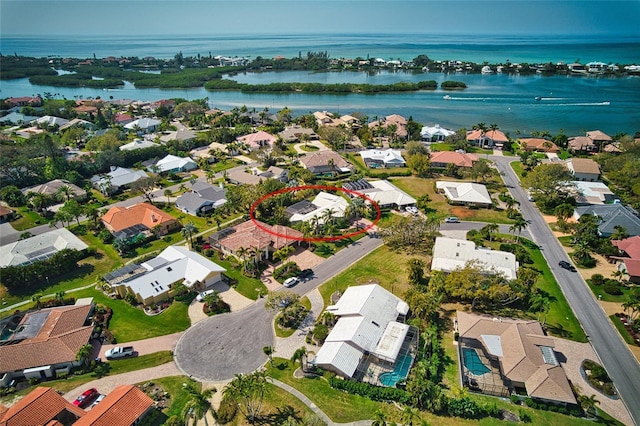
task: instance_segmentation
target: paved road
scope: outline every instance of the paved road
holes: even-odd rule
[[[564,294],[586,333],[592,345],[613,381],[635,424],[640,424],[640,366],[637,361],[612,324],[603,310],[594,298],[590,290],[580,274],[567,271],[557,266],[560,260],[571,261],[533,203],[527,200],[525,191],[520,187],[518,179],[509,165],[513,158],[493,156],[493,159],[512,195],[520,204],[520,208],[525,218],[530,221],[528,230],[537,244],[541,246],[545,257]]]
[[[181,371],[201,381],[219,382],[231,379],[236,374],[251,372],[263,365],[267,360],[262,347],[274,345],[275,341],[272,324],[274,315],[264,309],[264,299],[257,302],[242,310],[212,317],[201,321],[186,330],[176,345],[175,360]],[[382,244],[382,240],[365,237],[331,257],[314,269],[314,277],[297,285],[292,290],[302,295],[322,284]]]

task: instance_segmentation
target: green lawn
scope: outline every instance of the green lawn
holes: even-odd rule
[[[522,172],[523,174],[524,169],[521,162],[511,162],[510,165],[513,170],[518,178],[519,180],[522,176]]]
[[[364,233],[352,237],[346,238],[341,240],[335,241],[316,242],[312,243],[314,247],[313,253],[324,258],[327,258],[331,256],[347,246],[364,237]],[[352,232],[352,230],[348,232]]]
[[[319,151],[319,149],[317,146],[313,145],[305,145],[303,144],[299,146],[303,151],[310,152]]]
[[[244,296],[252,300],[256,300],[260,294],[267,294],[267,290],[263,283],[258,279],[245,276],[242,272],[242,267],[231,263],[229,260],[221,260],[215,255],[211,260],[226,269],[225,275],[237,281],[237,284],[234,285],[234,289]]]
[[[110,321],[109,328],[114,334],[118,342],[128,342],[166,335],[186,330],[190,325],[187,303],[174,301],[171,306],[159,315],[151,316],[146,315],[142,309],[133,306],[121,299],[111,299],[100,291],[93,288],[74,293],[74,297],[93,297],[95,303],[107,305],[113,309],[113,316]]]
[[[438,151],[453,151],[457,148],[454,145],[442,142],[437,143],[433,143],[429,146],[433,152]],[[469,153],[474,153],[480,155],[493,155],[493,150],[482,149],[477,147],[468,145],[465,150]]]
[[[17,231],[25,231],[33,227],[41,225],[47,223],[46,219],[42,218],[39,214],[33,211],[29,208],[25,206],[16,209],[16,216],[20,216],[19,218],[11,222],[12,227]]]
[[[449,205],[443,194],[438,194],[435,189],[435,183],[436,179],[429,179],[414,177],[397,177],[388,179],[392,183],[415,198],[425,195],[428,195],[431,200],[428,204],[430,208],[435,210],[437,217],[442,218],[449,216],[456,216],[463,220],[478,221],[482,222],[510,224],[514,221],[508,218],[505,211],[492,209],[480,208],[471,208]],[[490,182],[487,185],[489,192],[500,192],[502,184],[495,182]]]
[[[634,345],[636,344],[632,337],[622,323],[619,318],[615,315],[608,316],[618,331],[619,333],[627,344]]]

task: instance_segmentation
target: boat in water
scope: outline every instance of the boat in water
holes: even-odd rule
[[[444,95],[443,98],[445,100],[450,100],[451,98],[451,96],[449,95]]]
[[[534,98],[536,101],[540,101],[542,98],[539,96],[537,96]]]
[[[493,70],[488,66],[483,66],[481,70],[481,73],[484,74],[492,74],[493,72]]]

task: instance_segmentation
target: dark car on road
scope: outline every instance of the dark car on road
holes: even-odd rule
[[[559,262],[559,266],[563,268],[572,272],[576,272],[577,271],[575,267],[571,264],[568,262],[563,260]]]

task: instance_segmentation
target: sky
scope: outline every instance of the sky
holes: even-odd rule
[[[640,0],[623,1],[555,0],[419,0],[407,1],[385,0],[347,0],[343,1],[299,0],[280,1],[218,0],[69,0],[59,1],[0,0],[0,36],[25,35],[88,35],[92,36],[115,35],[180,35],[271,34],[374,33],[451,34],[576,34],[593,33],[607,35],[640,37]]]

